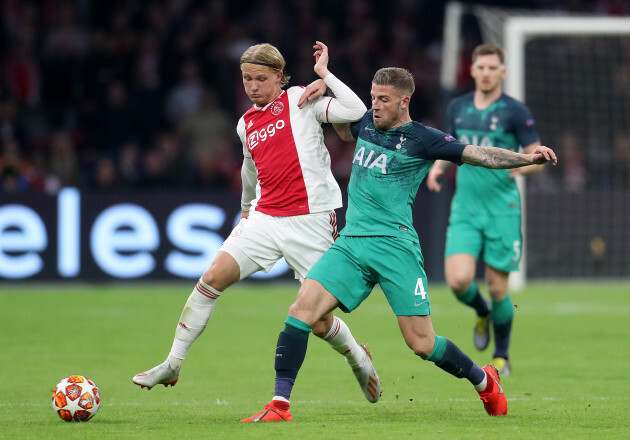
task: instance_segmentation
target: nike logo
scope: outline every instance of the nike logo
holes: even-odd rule
[[[415,303],[416,308],[417,307],[420,306],[428,301],[426,300],[424,301],[423,301],[419,303]]]
[[[366,127],[365,130],[374,131],[374,129]]]
[[[277,351],[282,348],[286,348],[286,346],[277,346],[276,348],[276,352],[275,356],[278,357],[283,357],[283,353],[278,353]]]
[[[504,394],[503,389],[499,382],[500,381],[497,381],[493,375],[489,375],[493,380],[498,387],[499,387],[499,391],[498,394]]]
[[[503,394],[504,392],[502,387],[498,381],[497,380],[493,378],[494,382],[498,385],[499,389],[498,395],[499,394]]]
[[[263,413],[256,417],[252,418],[252,420],[253,422],[257,422],[261,420],[269,411],[270,410],[265,410]]]

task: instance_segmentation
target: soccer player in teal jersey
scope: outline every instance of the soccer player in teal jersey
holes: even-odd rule
[[[536,173],[543,168],[538,164],[509,171],[486,169],[464,165],[458,169],[455,194],[452,202],[445,251],[445,274],[447,282],[459,301],[473,308],[478,316],[473,331],[473,340],[477,349],[485,351],[490,341],[490,322],[493,328],[495,344],[492,362],[504,376],[510,373],[509,347],[514,309],[509,293],[509,273],[518,270],[522,247],[520,194],[514,176]],[[527,106],[502,93],[501,82],[506,74],[503,49],[493,44],[482,44],[473,51],[471,73],[476,85],[475,91],[453,99],[447,107],[447,128],[460,141],[486,147],[495,147],[518,152],[521,145],[526,153],[532,152],[540,142],[530,111]],[[485,275],[491,300],[491,307],[483,297],[475,281],[477,261],[483,252]],[[440,191],[438,180],[451,163],[444,161],[437,161],[427,176],[427,187],[433,191]]]
[[[385,68],[376,72],[371,88],[372,107],[359,122],[334,126],[344,140],[357,140],[348,190],[349,199],[345,227],[337,241],[311,269],[289,311],[284,330],[279,334],[275,358],[276,381],[274,397],[264,410],[241,421],[248,422],[291,420],[289,397],[305,355],[311,326],[322,316],[338,307],[347,312],[354,310],[369,295],[376,284],[380,284],[391,307],[397,317],[400,329],[408,346],[417,355],[456,377],[468,379],[478,392],[488,415],[507,415],[507,403],[496,368],[490,365],[480,368],[450,340],[434,334],[430,314],[429,291],[418,236],[413,227],[412,208],[419,185],[435,160],[440,159],[490,168],[510,168],[556,160],[555,154],[548,147],[538,146],[532,154],[522,154],[503,149],[472,146],[456,140],[450,135],[411,120],[409,113],[409,100],[415,88],[413,77],[403,68]]]

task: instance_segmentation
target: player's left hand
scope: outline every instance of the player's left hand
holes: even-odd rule
[[[298,102],[298,106],[301,110],[307,102],[314,100],[324,95],[326,91],[327,87],[322,79],[318,79],[310,84],[305,88],[303,93],[300,97]]]
[[[543,164],[550,161],[555,165],[557,164],[557,159],[556,155],[553,150],[545,146],[537,146],[532,154],[532,164]]]
[[[444,170],[438,166],[433,165],[427,176],[426,184],[429,190],[433,192],[439,192],[441,189],[441,184],[437,181],[444,175]]]

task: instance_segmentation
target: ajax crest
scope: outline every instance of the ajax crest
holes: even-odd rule
[[[280,114],[284,109],[284,104],[281,102],[274,102],[272,105],[270,110],[273,115],[276,116]]]

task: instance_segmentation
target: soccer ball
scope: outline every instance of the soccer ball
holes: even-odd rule
[[[89,378],[79,375],[75,375],[62,379],[56,386],[52,394],[52,405],[59,417],[68,422],[76,421],[79,422],[90,420],[96,413],[100,407],[101,399],[100,392],[96,385]]]

